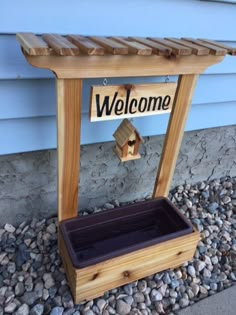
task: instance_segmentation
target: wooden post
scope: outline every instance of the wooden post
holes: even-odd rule
[[[190,74],[188,75],[181,75],[178,81],[178,85],[169,121],[166,135],[162,153],[157,174],[156,180],[153,193],[153,199],[161,196],[168,197],[169,190],[171,182],[175,168],[178,155],[184,132],[184,129],[190,107],[193,94],[198,77],[198,75]]]
[[[57,79],[57,124],[58,158],[58,219],[59,221],[77,216],[78,202],[78,189],[79,171],[80,149],[80,136],[81,114],[82,81],[81,79]]]

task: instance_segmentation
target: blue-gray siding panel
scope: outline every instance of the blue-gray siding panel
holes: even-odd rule
[[[236,23],[234,6],[218,3],[202,2],[191,0],[161,0],[157,1],[153,0],[139,0],[133,1],[121,0],[117,1],[103,0],[104,1],[90,0],[83,1],[75,0],[66,1],[58,0],[44,0],[38,1],[20,0],[22,1],[15,0],[11,1],[5,1],[0,12],[0,32],[5,33],[14,33],[17,31],[31,31],[37,33],[49,32],[90,34],[103,35],[136,35],[140,36],[151,35],[165,37],[172,36],[179,37],[183,36],[204,37],[215,39],[235,40],[235,29]]]
[[[0,119],[24,118],[44,116],[55,116],[56,112],[56,102],[55,79],[35,79],[33,80],[4,80],[0,81]],[[193,99],[193,104],[215,103],[236,101],[236,89],[232,87],[232,82],[236,82],[236,74],[229,75],[204,75],[200,76]],[[89,101],[90,85],[101,85],[103,80],[101,79],[97,79],[95,80],[85,80],[83,90],[82,111],[84,114],[89,112]],[[109,79],[109,84],[121,84],[125,82],[132,83],[157,82],[162,82],[166,79],[163,77],[161,78],[150,78],[142,79],[138,78],[120,79]],[[169,79],[176,81],[176,76]],[[222,123],[227,124],[227,120]]]
[[[56,102],[55,87],[55,79],[41,80],[4,80],[0,81],[0,119],[23,118],[29,117],[46,116],[55,115]]]
[[[50,71],[42,69],[37,69],[28,64],[24,57],[22,53],[19,45],[16,40],[16,35],[0,35],[0,79],[7,79],[42,78],[50,78],[54,76]]]
[[[17,152],[22,152],[36,150],[47,149],[56,147],[56,119],[53,117],[36,117],[38,118],[4,120],[0,122],[0,132],[1,138],[0,154],[7,154]],[[236,102],[230,102],[226,103],[206,104],[199,104],[193,105],[189,117],[185,131],[208,128],[226,125],[225,121],[227,121],[227,125],[232,125],[236,123],[235,110],[236,106]],[[120,123],[120,120],[103,122],[90,123],[87,114],[82,116],[81,139],[82,144],[94,143],[102,141],[114,141],[112,135]],[[167,113],[163,115],[146,117],[146,119],[140,118],[135,118],[133,123],[143,136],[162,134],[165,133],[169,116]]]
[[[185,0],[179,1],[173,0],[163,1],[146,0],[128,1],[124,0],[116,1],[105,0],[100,2],[93,0],[81,1],[73,0],[69,2],[54,0],[49,1],[43,0],[39,2],[25,0],[19,1],[14,0],[2,3],[0,14],[0,154],[20,152],[52,148],[56,146],[55,95],[55,81],[53,75],[50,71],[33,68],[25,60],[15,39],[15,33],[19,31],[28,31],[38,33],[50,32],[65,33],[79,33],[85,35],[126,35],[170,37],[202,37],[222,41],[231,46],[236,46],[236,31],[235,6],[225,4]],[[186,130],[191,130],[232,124],[236,124],[236,58],[227,56],[222,63],[212,66],[200,77],[193,100],[193,104]],[[112,140],[112,134],[121,121],[90,123],[88,117],[89,88],[91,84],[102,84],[103,78],[94,80],[85,80],[83,92],[82,143],[89,143]],[[168,115],[142,118],[134,121],[143,136],[165,133]],[[117,79],[109,79],[110,84],[130,82],[138,83],[143,82],[163,81],[165,78],[147,78]]]

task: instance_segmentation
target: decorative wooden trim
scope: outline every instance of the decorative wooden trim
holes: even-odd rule
[[[71,79],[82,78],[116,77],[147,76],[156,76],[190,74],[194,73],[199,74],[205,71],[207,67],[220,62],[223,60],[224,56],[216,56],[212,55],[204,56],[198,56],[194,55],[178,57],[173,56],[169,57],[152,55],[150,56],[126,55],[120,56],[107,55],[101,56],[68,56],[65,58],[58,56],[30,56],[25,54],[27,61],[33,66],[40,68],[48,69],[54,72],[57,78]]]
[[[197,80],[199,75],[183,75],[179,77],[177,89],[171,113],[169,120],[168,127],[163,148],[153,193],[153,198],[156,198],[160,196],[168,197],[169,190],[175,167],[180,147],[184,132],[184,129],[191,103],[192,98]]]
[[[77,216],[78,202],[78,190],[79,170],[80,148],[80,135],[81,113],[82,82],[82,80],[65,80],[61,79],[57,81],[57,127],[58,137],[57,135],[58,143],[58,218],[59,222],[62,220]]]

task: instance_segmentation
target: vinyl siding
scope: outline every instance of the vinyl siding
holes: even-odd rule
[[[221,41],[232,46],[236,46],[236,6],[228,4],[197,1],[158,0],[118,1],[102,1],[98,2],[94,0],[68,2],[51,0],[38,3],[24,0],[19,2],[15,0],[3,4],[0,12],[0,154],[4,154],[54,148],[56,147],[56,109],[55,80],[53,75],[50,71],[34,68],[26,62],[15,39],[15,32],[20,31],[29,31],[37,33],[52,32],[63,33],[79,33],[85,35],[120,35],[188,37],[208,38]],[[193,130],[236,124],[236,57],[227,56],[222,63],[212,66],[200,77],[194,96],[186,130]],[[94,123],[90,123],[88,118],[89,106],[89,93],[91,84],[102,84],[104,78],[84,80],[83,89],[83,98],[81,143],[85,144],[113,140],[112,135],[119,124],[121,120]],[[134,119],[134,124],[143,136],[154,135],[165,133],[169,114]],[[108,78],[108,84],[156,82],[163,82],[166,78]],[[169,78],[176,81],[176,76]]]

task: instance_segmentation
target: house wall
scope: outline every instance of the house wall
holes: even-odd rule
[[[6,209],[10,209],[8,213],[9,221],[17,213],[24,216],[26,212],[31,215],[30,209],[35,213],[34,209],[42,214],[44,209],[55,211],[56,206],[55,157],[56,139],[56,116],[55,80],[53,74],[46,70],[33,68],[25,60],[15,39],[15,33],[19,31],[32,32],[40,34],[46,32],[66,34],[71,33],[86,35],[105,35],[208,38],[224,42],[229,45],[236,46],[235,21],[236,6],[232,4],[207,2],[195,0],[160,0],[112,1],[104,0],[99,2],[94,0],[49,1],[43,0],[39,2],[24,0],[20,1],[12,0],[1,3],[0,18],[0,168],[0,184],[2,188],[0,200],[0,212],[6,220]],[[191,110],[187,123],[186,130],[201,135],[201,129],[235,125],[236,119],[236,57],[227,56],[222,63],[213,66],[200,76],[194,96]],[[120,168],[135,171],[130,164],[121,165],[113,162],[112,145],[109,141],[113,141],[112,135],[120,123],[121,120],[90,123],[88,118],[89,106],[89,92],[91,84],[102,84],[104,78],[83,80],[83,98],[81,144],[94,144],[83,148],[89,154],[96,152],[100,146],[108,151],[101,156],[97,167],[107,171],[107,178],[119,177],[123,174]],[[150,139],[159,139],[159,135],[165,134],[169,114],[134,119],[133,123],[143,137],[158,136]],[[105,197],[99,197],[100,190],[95,191],[93,197],[85,197],[90,184],[86,177],[85,171],[90,165],[86,157],[81,171],[85,178],[81,190],[81,205],[90,204],[90,199],[104,201]],[[234,127],[217,128],[219,135],[215,136],[218,140],[227,142],[215,143],[215,150],[226,145],[230,151],[235,144],[232,139]],[[159,82],[165,81],[165,77],[154,77],[150,78],[108,78],[108,84]],[[113,199],[115,189],[102,185],[107,190],[106,199]],[[155,152],[146,148],[147,142],[142,148],[151,155],[147,159],[140,159],[141,163],[147,163]],[[134,195],[127,193],[129,186],[125,186],[122,195],[125,200]],[[191,173],[185,172],[186,178],[180,177],[181,181],[191,179]],[[140,196],[144,194],[140,184],[138,192]],[[211,130],[205,132],[203,139],[212,140],[206,136]],[[199,144],[190,141],[195,147]],[[142,164],[143,173],[147,172]],[[209,154],[214,160],[216,156]],[[232,166],[229,173],[234,172]],[[176,80],[176,76],[169,79]],[[95,180],[99,183],[99,177]],[[33,182],[36,188],[32,188]]]
[[[4,2],[0,11],[0,134],[5,135],[0,138],[0,154],[5,154],[55,148],[56,144],[55,95],[55,82],[53,74],[46,70],[33,68],[25,60],[15,39],[15,33],[21,31],[38,33],[55,32],[63,34],[74,33],[86,35],[123,35],[167,37],[189,37],[208,38],[225,42],[230,45],[236,46],[236,38],[235,34],[236,24],[235,14],[236,6],[230,4],[206,2],[194,0],[160,0],[112,1],[104,0],[99,2],[94,0],[81,1],[73,0],[69,2],[54,0],[49,1],[43,0],[39,2],[25,0],[19,1],[13,0]],[[186,130],[192,130],[235,124],[236,89],[234,87],[236,80],[236,59],[228,55],[222,63],[211,67],[200,77],[193,100],[193,104]],[[91,84],[102,84],[104,78],[93,80],[85,80],[83,92],[82,129],[81,144],[87,144],[113,140],[112,135],[120,121],[90,123],[88,118],[89,106],[89,92]],[[143,136],[157,135],[165,133],[168,118],[168,114],[152,117],[138,118],[134,119],[134,124]],[[159,81],[163,82],[166,78],[124,79],[108,78],[108,84]]]
[[[79,211],[91,207],[100,207],[106,203],[116,200],[123,202],[130,201],[146,197],[151,195],[162,148],[164,136],[145,137],[140,149],[141,159],[122,163],[113,151],[114,142],[85,145],[81,147],[81,166],[79,192]],[[49,217],[56,214],[56,171],[57,167],[56,158],[56,150],[46,150],[41,151],[15,154],[0,156],[1,171],[0,176],[0,226],[6,222],[17,223],[36,217],[40,218]],[[173,180],[172,187],[186,183],[194,183],[205,180],[209,180],[226,176],[235,176],[236,172],[236,130],[235,126],[229,126],[196,131],[186,132],[184,137]]]

